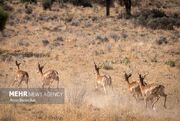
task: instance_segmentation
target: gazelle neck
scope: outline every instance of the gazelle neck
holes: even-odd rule
[[[20,70],[20,68],[21,67],[17,66],[17,70]]]
[[[128,84],[129,86],[130,83],[128,78],[125,78],[125,80]]]
[[[141,91],[142,93],[142,91],[145,86],[142,79],[140,79],[140,84],[139,84]]]
[[[96,70],[96,75],[97,77],[100,76],[99,70]]]
[[[41,75],[42,77],[44,75],[42,71],[41,70],[39,71]]]

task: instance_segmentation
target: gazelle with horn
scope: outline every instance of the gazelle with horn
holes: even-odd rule
[[[94,65],[96,73],[96,90],[98,87],[99,86],[103,87],[105,94],[107,93],[106,88],[108,85],[109,87],[112,86],[112,80],[111,76],[107,75],[100,75],[99,71],[100,69],[96,64],[94,61]]]
[[[164,108],[166,108],[166,104],[167,94],[165,94],[165,87],[162,85],[156,84],[152,84],[144,85],[143,81],[147,74],[146,73],[143,77],[140,73],[139,75],[139,79],[140,83],[139,83],[141,91],[142,94],[145,102],[146,108],[147,106],[147,102],[150,101],[151,101],[151,105],[153,109],[155,109],[154,107],[156,103],[157,103],[161,96],[165,98],[164,101]]]
[[[53,81],[57,81],[57,89],[59,86],[59,79],[58,72],[55,70],[49,70],[45,72],[43,72],[44,64],[42,67],[38,62],[38,71],[41,75],[42,77],[42,81],[43,85],[42,83],[42,88],[44,88],[44,86],[49,86],[50,89],[50,87],[53,82]]]
[[[29,77],[29,76],[28,72],[24,71],[20,69],[20,64],[22,64],[17,62],[19,61],[15,61],[16,67],[17,65],[17,70],[14,82],[13,81],[12,86],[17,82],[19,82],[18,87],[22,84],[23,80],[26,84],[28,89]]]

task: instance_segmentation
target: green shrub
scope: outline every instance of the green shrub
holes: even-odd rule
[[[25,3],[26,2],[33,3],[37,3],[37,0],[20,0],[20,2]]]
[[[8,13],[4,11],[2,7],[0,5],[0,31],[2,31],[6,28],[5,27],[8,17]]]
[[[42,2],[43,8],[44,10],[48,9],[51,10],[51,7],[54,1],[55,0],[43,0],[43,4]]]
[[[169,60],[170,61],[166,61],[165,64],[170,66],[171,67],[175,67],[175,61]]]
[[[129,58],[125,57],[121,62],[121,63],[126,65],[130,63],[130,62]]]

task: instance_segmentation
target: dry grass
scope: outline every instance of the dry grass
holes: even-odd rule
[[[174,30],[155,30],[136,25],[130,20],[120,19],[116,18],[123,8],[119,6],[111,9],[111,17],[104,17],[105,9],[101,6],[96,5],[96,10],[92,8],[75,7],[70,4],[63,8],[59,8],[59,5],[54,4],[51,11],[43,11],[41,4],[35,5],[29,5],[33,10],[31,14],[27,14],[22,4],[15,2],[11,5],[14,9],[11,15],[4,33],[6,35],[0,37],[0,87],[8,87],[13,81],[15,76],[16,68],[14,60],[22,62],[21,69],[29,72],[30,80],[29,86],[35,88],[41,87],[42,84],[40,75],[36,71],[38,62],[45,64],[45,70],[54,69],[59,72],[60,82],[60,87],[65,87],[65,104],[53,105],[46,104],[38,105],[0,105],[0,120],[5,121],[94,121],[169,121],[179,121],[180,91],[180,77],[179,48],[180,44],[179,37],[180,28],[174,26]],[[149,108],[145,110],[143,101],[136,102],[132,97],[124,80],[123,72],[129,68],[133,70],[132,80],[138,80],[137,72],[150,72],[146,79],[147,83],[157,83],[165,85],[168,96],[167,105],[168,109],[163,109],[162,100],[157,104],[157,111],[153,111]],[[93,63],[93,59],[102,66],[100,73],[111,75],[112,79],[113,91],[108,88],[108,94],[104,95],[103,89],[95,90],[95,73]],[[179,12],[175,3],[171,2],[176,7],[161,8],[166,12]],[[134,14],[138,8],[132,7],[132,13]],[[52,87],[56,87],[55,83]]]

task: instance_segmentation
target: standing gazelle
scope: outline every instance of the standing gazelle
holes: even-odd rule
[[[22,63],[17,63],[19,62],[15,61],[16,67],[17,65],[17,70],[14,82],[13,82],[12,86],[17,82],[19,82],[18,87],[20,86],[23,81],[26,83],[28,89],[29,76],[27,72],[22,70],[20,70],[20,64]]]
[[[39,71],[42,77],[42,84],[43,82],[42,87],[43,89],[45,85],[48,85],[49,87],[50,89],[50,87],[53,82],[53,81],[57,81],[57,89],[59,86],[59,79],[58,72],[55,70],[49,70],[43,73],[44,64],[42,67],[38,62],[38,73]]]
[[[154,109],[155,109],[154,106],[158,101],[162,95],[165,99],[164,102],[164,108],[166,108],[166,102],[167,94],[165,94],[164,89],[165,91],[165,87],[163,85],[153,84],[144,85],[144,84],[143,82],[146,75],[142,76],[143,75],[139,74],[140,88],[145,102],[146,108],[147,106],[147,102],[149,101],[151,101],[152,107]]]
[[[95,62],[94,63],[94,64],[96,72],[96,90],[98,87],[98,85],[102,86],[104,90],[104,91],[106,95],[106,86],[110,86],[108,87],[112,86],[112,81],[111,76],[107,75],[100,75],[99,70],[101,68],[97,67],[97,66]]]

